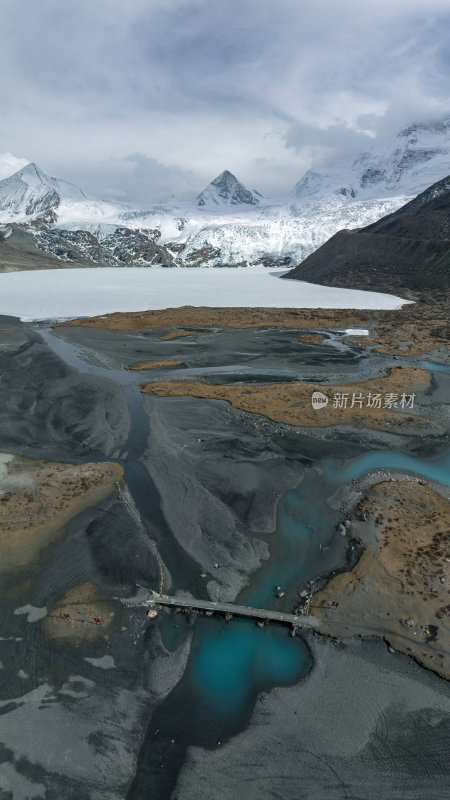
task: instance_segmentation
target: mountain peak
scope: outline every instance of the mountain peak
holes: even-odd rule
[[[22,219],[42,217],[59,205],[62,199],[77,200],[85,199],[84,193],[77,187],[64,181],[60,181],[47,175],[37,164],[31,162],[0,182],[0,211],[1,221],[18,221]]]
[[[374,142],[372,149],[354,158],[347,158],[337,161],[333,165],[306,172],[294,189],[294,197],[302,200],[314,196],[314,200],[334,195],[342,202],[387,196],[414,196],[425,190],[426,187],[442,178],[447,173],[450,156],[450,118],[448,114],[440,119],[427,122],[415,122],[388,139]]]
[[[260,195],[254,191],[248,189],[237,179],[235,175],[228,170],[224,170],[197,196],[197,206],[205,208],[212,208],[220,206],[259,205],[260,199]]]
[[[226,169],[211,182],[215,184],[217,183],[227,181],[232,181],[236,183],[238,182],[236,176],[227,169]]]
[[[40,168],[39,168],[35,162],[29,162],[29,163],[18,171],[19,174],[23,173],[28,174],[44,174]]]
[[[445,114],[444,116],[425,122],[415,122],[402,129],[397,135],[397,138],[406,137],[420,133],[426,132],[434,134],[447,134],[450,130],[450,114]]]
[[[19,179],[28,184],[35,183],[51,184],[53,179],[46,175],[38,166],[35,162],[31,162],[19,170],[13,175],[12,174],[11,179]]]

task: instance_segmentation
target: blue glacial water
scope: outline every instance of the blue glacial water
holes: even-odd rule
[[[428,361],[424,361],[419,364],[420,368],[426,369],[432,371],[450,373],[450,365],[445,364],[437,362]]]
[[[226,717],[233,717],[241,712],[258,691],[274,685],[289,685],[303,677],[310,665],[309,651],[301,639],[288,637],[285,627],[274,625],[261,629],[249,620],[240,619],[227,626],[219,624],[200,626],[191,650],[191,678],[195,694],[199,696],[202,706],[208,705],[214,712]]]
[[[328,508],[324,500],[339,487],[376,469],[401,470],[425,476],[446,486],[450,486],[450,454],[429,460],[422,460],[400,453],[373,450],[344,463],[337,458],[321,462],[319,471],[311,470],[296,490],[285,493],[278,505],[276,543],[271,549],[271,557],[253,577],[252,587],[241,592],[238,602],[245,605],[268,608],[280,608],[280,601],[275,597],[274,586],[279,585],[285,588],[293,584],[300,589],[311,578],[333,568],[344,560],[346,540],[335,532],[340,513]],[[310,669],[309,651],[301,639],[289,637],[284,626],[272,624],[261,630],[251,621],[235,620],[229,625],[208,619],[207,624],[198,625],[194,639],[190,671],[194,693],[218,715],[231,716],[238,714],[258,691],[276,685],[288,685],[300,680]]]
[[[427,460],[420,460],[399,452],[371,451],[345,462],[338,459],[327,459],[308,471],[297,489],[286,492],[278,504],[276,532],[270,544],[270,558],[252,578],[252,586],[242,591],[238,599],[239,604],[265,608],[285,608],[275,596],[274,586],[302,588],[308,580],[344,562],[346,539],[335,533],[340,514],[327,506],[326,499],[340,487],[377,469],[399,470],[419,474],[446,486],[450,486],[450,454]],[[289,685],[301,679],[310,669],[310,653],[302,639],[289,637],[285,626],[273,624],[261,629],[252,621],[237,618],[229,625],[218,619],[201,618],[196,625],[187,677],[198,709],[225,719],[239,716],[259,691],[275,686]],[[130,451],[139,451],[142,435],[148,424],[134,376],[113,369],[106,361],[90,364],[82,348],[76,348],[48,331],[40,331],[51,347],[69,363],[82,371],[113,379],[122,386],[127,396],[131,417],[134,423],[128,444]],[[179,618],[171,617],[163,622],[161,630],[166,646],[173,649],[184,640],[185,630]],[[449,366],[432,362],[424,362],[419,365],[430,370],[448,372]]]
[[[387,468],[416,473],[447,486],[450,486],[450,452],[435,459],[425,460],[419,460],[402,453],[381,451],[372,451],[349,461],[344,467],[335,461],[329,472],[339,473],[339,484],[343,484],[354,478],[361,478],[370,471]]]

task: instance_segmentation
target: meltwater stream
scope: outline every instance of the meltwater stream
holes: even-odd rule
[[[291,683],[299,679],[309,667],[309,656],[304,641],[288,639],[285,629],[272,626],[262,631],[246,620],[241,620],[217,633],[217,620],[202,620],[202,625],[194,637],[191,676],[194,691],[196,685],[216,710],[233,717],[258,690],[269,685],[281,685]],[[149,419],[143,408],[141,392],[136,384],[136,375],[129,371],[118,370],[105,359],[87,348],[72,344],[54,334],[51,329],[41,327],[38,331],[53,351],[72,367],[83,373],[113,380],[125,393],[129,409],[130,429],[125,452],[120,459],[130,491],[146,524],[151,520],[151,534],[155,535],[155,527],[159,528],[158,546],[169,570],[177,576],[182,587],[183,558],[185,567],[191,559],[181,549],[170,532],[160,509],[159,496],[151,478],[136,457],[144,450],[149,430]],[[176,647],[180,637],[175,633],[176,617],[162,622],[162,635],[166,645]],[[278,569],[283,570],[286,561],[292,563],[292,541],[282,536],[282,544]],[[265,591],[260,595],[269,599],[270,591]],[[241,684],[237,690],[236,682]]]
[[[124,471],[124,478],[139,512],[149,539],[155,541],[164,563],[169,565],[174,578],[179,581],[187,567],[193,569],[194,563],[188,554],[184,552],[170,532],[161,508],[161,499],[156,486],[140,458],[146,447],[149,434],[149,418],[143,407],[142,396],[134,374],[128,371],[115,368],[110,361],[93,350],[70,343],[54,334],[50,328],[40,326],[37,330],[51,349],[71,367],[82,373],[103,378],[114,382],[124,393],[126,398],[130,423],[126,445],[118,460]],[[99,454],[85,452],[85,457],[95,460],[99,458]]]
[[[336,524],[339,520],[339,513],[328,507],[325,501],[341,486],[355,479],[359,479],[376,470],[400,471],[427,477],[446,486],[450,486],[450,455],[427,461],[416,459],[405,454],[382,451],[374,451],[357,457],[344,464],[338,459],[330,459],[320,463],[320,471],[311,468],[297,489],[284,494],[278,506],[276,536],[276,545],[271,549],[271,557],[252,578],[251,587],[243,591],[237,600],[238,604],[264,608],[280,608],[274,589],[275,585],[286,589],[293,584],[299,589],[303,589],[307,581],[335,568],[339,563],[345,563],[345,547],[348,541],[336,533]],[[273,681],[278,685],[299,679],[309,667],[309,658],[306,648],[298,649],[284,631],[284,640],[275,625],[261,631],[252,623],[236,621],[226,629],[195,642],[193,684],[198,693],[206,693],[212,706],[218,713],[231,715],[236,713],[258,686],[262,686]]]
[[[266,608],[281,608],[273,588],[278,585],[285,589],[294,583],[299,590],[311,579],[345,561],[346,540],[336,534],[337,512],[327,506],[326,501],[338,488],[375,470],[386,469],[413,473],[450,486],[450,456],[425,461],[413,458],[405,453],[375,450],[356,457],[345,463],[335,458],[325,460],[308,470],[297,489],[286,492],[278,504],[276,533],[270,546],[271,557],[252,577],[251,586],[242,591],[238,599],[240,604]],[[217,620],[202,620],[195,631],[191,659],[187,675],[193,693],[218,714],[230,717],[238,714],[258,690],[269,685],[280,685],[295,682],[309,669],[309,654],[301,638],[290,639],[283,628],[274,625],[260,630],[254,623],[244,620],[236,620],[229,626],[217,625]],[[113,380],[126,394],[130,417],[130,429],[126,452],[121,459],[130,490],[144,518],[150,517],[144,506],[151,502],[154,529],[155,525],[155,508],[159,508],[159,498],[152,481],[136,457],[144,450],[148,433],[149,419],[143,408],[142,397],[132,372],[117,369],[106,359],[87,348],[72,344],[54,334],[49,328],[40,328],[39,332],[51,348],[71,366],[82,372]],[[156,517],[156,526],[162,528],[163,535],[160,539],[169,571],[173,566],[178,579],[182,581],[183,560],[190,561],[172,537],[160,509]],[[161,631],[168,648],[177,646],[180,640],[176,616],[164,621]]]
[[[308,648],[300,637],[290,638],[282,625],[271,625],[259,629],[252,621],[237,618],[229,625],[216,618],[199,618],[194,628],[190,658],[183,678],[156,711],[141,750],[136,777],[128,795],[128,800],[142,800],[151,785],[155,799],[168,796],[189,745],[200,744],[207,746],[236,732],[249,717],[258,692],[277,686],[293,684],[302,678],[311,667]],[[284,494],[278,505],[276,532],[269,546],[271,558],[251,577],[251,585],[241,592],[237,602],[258,607],[280,607],[273,588],[279,584],[289,593],[289,588],[301,589],[307,581],[341,564],[345,559],[346,540],[335,532],[339,513],[327,506],[326,501],[339,487],[378,469],[400,470],[417,474],[449,486],[450,459],[442,457],[426,461],[413,458],[405,454],[377,450],[365,453],[346,462],[333,458],[322,461],[307,471],[298,487]],[[40,328],[39,332],[54,352],[70,365],[81,372],[113,380],[126,394],[130,418],[130,428],[126,450],[120,460],[125,469],[126,480],[145,523],[152,517],[151,536],[158,527],[163,558],[176,580],[175,589],[183,587],[183,566],[192,561],[177,544],[163,517],[156,489],[138,457],[145,448],[151,422],[144,410],[135,374],[118,369],[98,354],[86,348],[72,345],[46,328]],[[186,628],[182,615],[172,615],[161,619],[160,630],[167,647],[173,650],[185,638]],[[166,743],[172,736],[177,744],[167,752]]]

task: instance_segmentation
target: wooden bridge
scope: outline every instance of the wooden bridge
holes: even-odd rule
[[[240,616],[254,618],[262,622],[269,620],[289,624],[295,628],[317,627],[319,622],[314,616],[299,615],[265,609],[242,606],[231,603],[170,596],[151,591],[151,598],[142,604],[152,610],[157,606],[165,606],[183,608],[191,610],[200,610],[208,612],[222,612],[229,619],[234,616]]]

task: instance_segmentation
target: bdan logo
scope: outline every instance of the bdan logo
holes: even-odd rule
[[[312,407],[315,409],[319,409],[325,407],[328,403],[328,397],[320,391],[317,391],[312,394]]]

